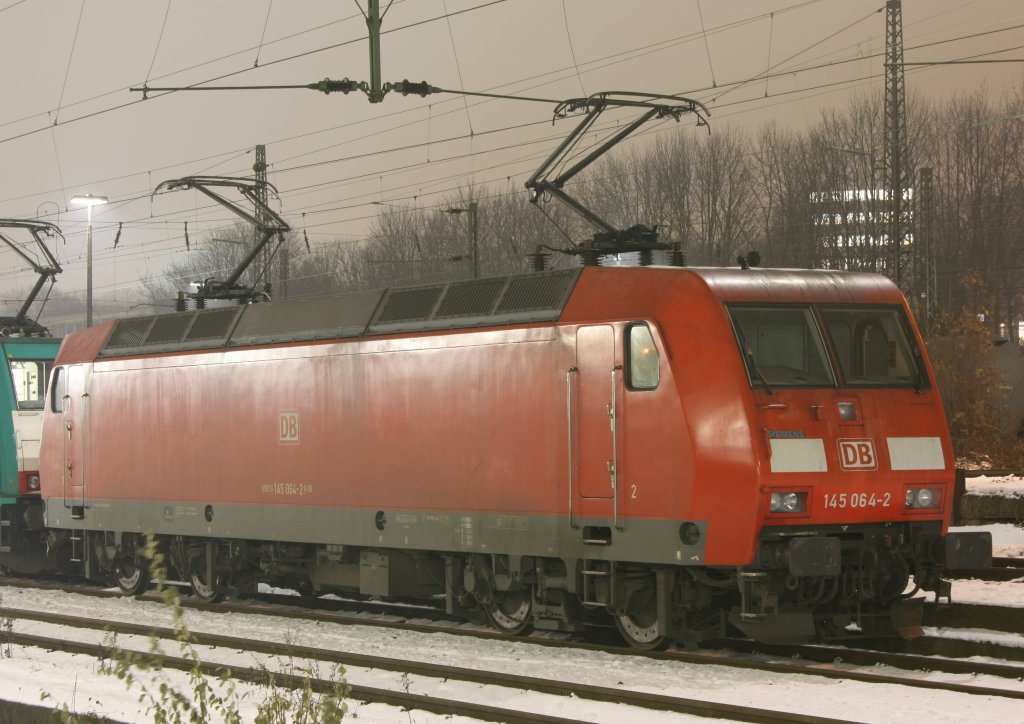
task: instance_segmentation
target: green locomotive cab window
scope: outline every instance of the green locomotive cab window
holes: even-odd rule
[[[646,390],[655,389],[660,381],[660,357],[649,328],[646,324],[637,324],[630,327],[628,331],[628,376],[629,388],[637,390]]]
[[[833,387],[835,382],[822,337],[810,308],[805,306],[760,306],[730,305],[729,311],[740,348],[752,384],[771,389],[775,387]]]
[[[42,410],[48,375],[49,363],[42,360],[15,360],[11,359],[9,365],[18,410]]]

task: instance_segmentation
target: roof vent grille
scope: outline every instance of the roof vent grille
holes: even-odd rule
[[[206,340],[222,338],[226,338],[232,329],[234,322],[243,308],[239,306],[197,312],[194,322],[185,339],[192,340]]]
[[[450,285],[434,317],[438,319],[461,317],[471,317],[482,316],[490,314],[506,284],[507,279],[499,278],[456,283]]]
[[[574,285],[579,272],[575,269],[548,274],[514,277],[509,280],[509,288],[495,313],[503,314],[560,308],[564,305]]]
[[[376,323],[388,323],[429,320],[439,297],[444,289],[444,285],[395,290],[389,293]]]
[[[146,333],[155,317],[148,317],[134,318],[119,320],[105,347],[110,348],[127,348],[141,346],[146,335]]]

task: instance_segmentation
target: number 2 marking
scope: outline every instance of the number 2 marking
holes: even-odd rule
[[[634,483],[634,484],[631,485],[631,498],[633,499],[637,499],[638,497],[638,485]]]

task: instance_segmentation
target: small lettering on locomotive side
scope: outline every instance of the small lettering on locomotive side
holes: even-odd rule
[[[768,430],[768,437],[771,439],[805,439],[805,432],[800,430]]]
[[[313,484],[307,483],[273,482],[275,483],[263,483],[260,487],[260,492],[264,494],[282,496],[300,497],[313,494]]]

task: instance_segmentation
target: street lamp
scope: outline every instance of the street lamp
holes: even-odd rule
[[[464,212],[468,212],[468,229],[470,252],[470,258],[472,266],[472,275],[474,279],[478,277],[479,272],[478,253],[478,223],[477,216],[478,206],[477,202],[472,201],[468,203],[467,208],[449,208],[442,210],[446,213],[453,215],[458,215]]]
[[[86,292],[87,300],[87,327],[91,327],[93,320],[93,282],[92,239],[92,210],[94,206],[108,203],[107,197],[88,194],[72,196],[70,203],[87,206],[88,211],[87,222],[87,288]]]

